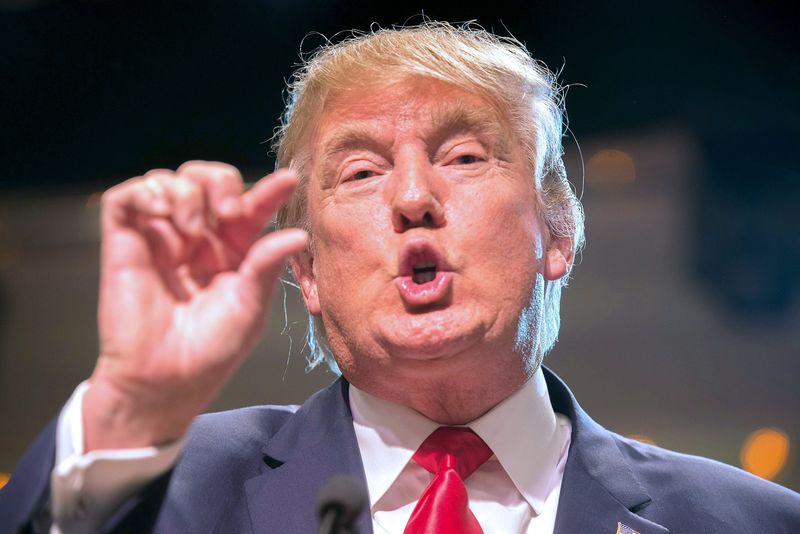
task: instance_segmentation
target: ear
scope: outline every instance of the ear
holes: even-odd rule
[[[570,238],[557,238],[550,241],[544,260],[544,270],[543,274],[546,280],[550,281],[554,281],[562,278],[569,273],[574,259],[573,240]]]
[[[314,275],[313,262],[313,254],[307,249],[302,252],[294,256],[290,260],[290,265],[296,279],[298,281],[303,298],[308,311],[313,315],[319,317],[321,313],[316,280]]]

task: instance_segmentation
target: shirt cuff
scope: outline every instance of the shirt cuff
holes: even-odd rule
[[[83,382],[76,389],[59,416],[56,434],[56,464],[51,476],[51,491],[53,524],[51,534],[77,534],[97,532],[105,520],[127,499],[174,465],[185,443],[185,438],[164,446],[111,450],[97,450],[84,454],[83,441],[82,408],[83,397],[89,386],[88,382]]]

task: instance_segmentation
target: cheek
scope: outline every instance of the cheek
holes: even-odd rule
[[[321,302],[340,303],[344,300],[357,300],[359,294],[369,290],[374,279],[384,272],[387,255],[387,243],[378,237],[386,235],[386,230],[380,227],[380,214],[368,206],[353,206],[327,210],[323,217],[318,217],[312,221],[316,244],[315,275]]]
[[[543,256],[543,236],[535,208],[527,201],[507,197],[484,200],[478,205],[473,204],[469,210],[464,211],[465,246],[464,250],[471,258],[484,264],[488,277],[505,279],[509,283],[532,282],[533,274],[541,268]]]

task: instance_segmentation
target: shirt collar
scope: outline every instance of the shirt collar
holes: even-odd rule
[[[551,404],[543,372],[540,367],[532,378],[519,390],[501,402],[485,414],[467,425],[487,443],[516,487],[537,515],[541,514],[546,500],[553,486],[559,480],[558,464],[569,438],[569,431],[562,428],[569,420],[564,417],[557,418]]]
[[[559,427],[570,423],[564,418],[557,418],[551,405],[545,380],[541,368],[521,388],[482,416],[467,425],[486,442],[516,487],[538,516],[542,511],[545,501],[557,478],[557,466],[570,433]],[[395,481],[420,445],[440,424],[409,408],[377,398],[350,385],[350,402],[356,436],[366,472],[371,507],[381,498]]]
[[[382,497],[397,478],[425,438],[441,425],[429,419],[412,409],[373,396],[357,388],[351,384],[349,398],[356,436],[365,470],[371,507]]]

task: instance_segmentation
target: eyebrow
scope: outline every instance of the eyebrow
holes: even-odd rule
[[[474,132],[490,136],[498,140],[498,147],[503,153],[508,151],[508,133],[497,113],[471,109],[461,102],[448,102],[431,110],[432,128],[426,135],[430,145],[436,147],[454,134],[464,132]],[[320,152],[326,159],[337,153],[357,149],[364,149],[379,152],[386,147],[376,134],[375,122],[370,121],[352,121],[343,125],[326,140]]]
[[[337,153],[354,149],[365,148],[371,150],[378,151],[382,145],[380,141],[376,139],[374,123],[366,121],[349,122],[333,133],[325,142],[322,148],[321,154],[327,158]]]
[[[432,109],[432,122],[433,126],[431,138],[433,146],[438,146],[453,134],[464,132],[474,132],[490,136],[498,141],[500,150],[506,153],[508,146],[508,133],[502,122],[500,117],[495,111],[477,110],[468,107],[461,102],[452,103],[448,102],[446,105]]]

